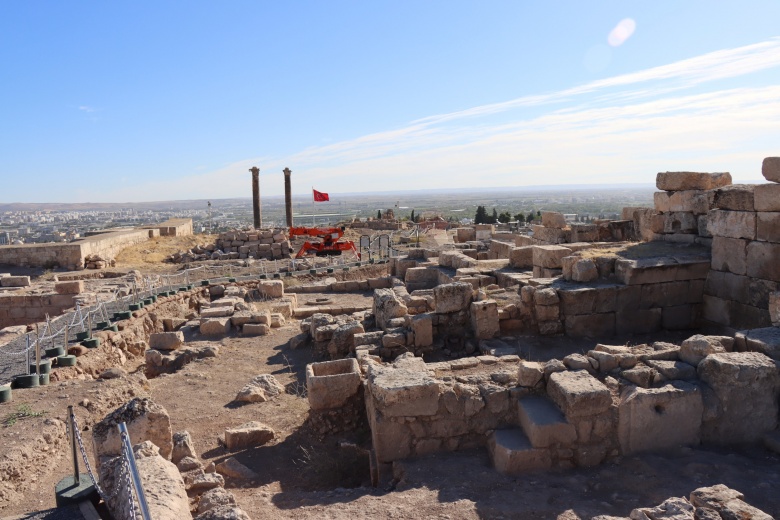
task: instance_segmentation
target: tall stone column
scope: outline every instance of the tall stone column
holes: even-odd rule
[[[284,181],[285,195],[285,200],[286,220],[288,228],[293,226],[292,200],[291,195],[291,171],[289,168],[285,168],[283,171],[285,177]]]
[[[253,167],[249,170],[252,175],[253,208],[254,220],[254,226],[257,230],[262,227],[261,207],[260,201],[259,178],[260,169],[257,167]]]

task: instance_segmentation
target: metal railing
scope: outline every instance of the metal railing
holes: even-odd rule
[[[112,493],[108,494],[101,485],[93,470],[86,452],[72,404],[68,409],[68,424],[74,472],[74,482],[76,486],[80,485],[81,475],[79,469],[79,452],[95,489],[103,502],[108,505],[116,498],[120,491],[124,489],[128,503],[128,518],[119,520],[136,520],[137,516],[136,507],[136,500],[140,509],[141,517],[145,520],[151,520],[151,517],[130,441],[126,425],[124,422],[117,425],[122,445],[121,459],[119,466],[119,475],[114,476]]]
[[[392,247],[392,241],[388,238],[386,248],[380,247],[377,252],[378,258],[373,258],[373,253],[367,254],[368,260],[348,261],[341,257],[318,257],[306,259],[291,259],[260,262],[258,266],[222,265],[204,265],[192,268],[186,268],[176,273],[144,276],[140,280],[131,275],[125,281],[126,285],[119,288],[105,300],[88,306],[77,305],[74,310],[53,318],[47,317],[43,327],[36,326],[37,330],[20,336],[0,347],[0,385],[9,382],[17,375],[30,375],[31,367],[39,368],[42,351],[62,345],[66,352],[72,338],[79,333],[86,333],[90,339],[96,322],[110,322],[114,315],[128,311],[132,306],[163,292],[174,292],[185,289],[207,280],[211,283],[226,283],[230,281],[248,281],[333,272],[337,269],[348,269],[374,263],[383,263],[400,253]],[[378,240],[388,236],[380,235]]]

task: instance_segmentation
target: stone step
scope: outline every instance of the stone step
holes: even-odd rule
[[[519,429],[494,430],[488,437],[488,448],[492,462],[496,470],[504,474],[517,474],[536,470],[549,469],[552,464],[550,450],[534,448],[526,435]]]
[[[546,448],[556,444],[565,445],[573,444],[576,440],[576,431],[574,426],[567,421],[564,415],[554,403],[545,397],[535,396],[527,396],[517,401],[518,417],[521,427],[534,448]]]

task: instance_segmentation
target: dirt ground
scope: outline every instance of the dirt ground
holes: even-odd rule
[[[385,467],[380,487],[371,487],[366,451],[370,434],[364,427],[347,434],[323,435],[309,416],[304,384],[306,363],[319,360],[309,347],[290,351],[286,341],[300,330],[294,321],[264,337],[248,338],[230,336],[214,343],[220,347],[219,356],[194,362],[178,372],[149,380],[148,390],[154,400],[168,409],[174,431],[189,430],[199,455],[206,464],[233,456],[258,474],[252,482],[227,478],[226,487],[235,494],[238,504],[254,519],[364,518],[521,519],[553,518],[571,508],[585,519],[598,514],[627,516],[633,508],[654,506],[671,496],[685,496],[698,487],[723,483],[744,493],[748,502],[775,516],[780,516],[780,457],[758,446],[723,449],[684,448],[667,453],[627,457],[595,468],[529,474],[516,477],[505,477],[492,469],[486,450],[441,454]],[[64,416],[65,405],[74,403],[82,417],[89,410],[77,404],[85,398],[98,403],[94,416],[102,415],[127,395],[115,387],[119,381],[106,382],[88,381],[15,394],[13,407],[25,401],[35,410],[45,410],[48,417]],[[17,505],[0,510],[5,516],[54,506],[53,485],[72,470],[65,445],[48,459],[52,471],[42,477]],[[276,430],[277,437],[266,446],[230,453],[220,443],[225,429],[253,420],[263,422]],[[273,401],[240,405],[233,401],[239,389],[255,375],[271,373],[288,391]],[[538,358],[591,348],[596,342],[530,344],[522,339],[529,355]],[[20,437],[37,434],[35,428],[44,418],[34,418],[0,430],[4,447],[19,441]],[[4,416],[13,409],[0,404],[0,415]],[[187,342],[206,341],[194,333]],[[89,444],[89,431],[83,433]]]
[[[116,260],[116,268],[139,269],[144,271],[167,272],[178,269],[178,265],[164,263],[165,258],[177,252],[183,252],[199,244],[203,245],[213,243],[217,239],[216,235],[202,235],[197,235],[170,237],[156,237],[149,240],[124,249],[118,254]]]

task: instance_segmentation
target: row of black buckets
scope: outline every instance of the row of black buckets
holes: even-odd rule
[[[59,367],[71,367],[76,365],[76,356],[67,354],[65,346],[59,346],[46,349],[45,354],[41,359],[37,371],[34,363],[30,365],[30,373],[14,376],[10,384],[0,385],[0,403],[10,402],[12,398],[12,389],[31,388],[48,385],[50,381],[51,369]],[[174,294],[192,289],[192,284],[170,291],[164,291],[129,305],[129,310],[113,313],[113,321],[102,321],[95,324],[94,331],[111,331],[118,332],[118,326],[112,322],[130,319],[133,311],[137,311],[155,302],[160,297],[166,297]],[[76,341],[86,348],[96,348],[100,346],[100,339],[91,337],[93,330],[86,330],[75,334]]]

